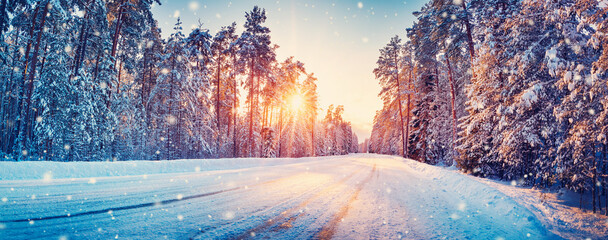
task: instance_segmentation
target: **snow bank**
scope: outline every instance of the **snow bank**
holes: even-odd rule
[[[58,162],[36,161],[14,162],[0,162],[0,180],[13,180],[40,179],[44,180],[66,178],[82,178],[99,177],[122,176],[168,173],[179,173],[246,168],[270,166],[299,163],[315,161],[319,161],[321,158],[301,158],[297,159],[287,158],[276,158],[272,159],[262,158],[238,158],[236,159],[199,159],[160,161],[135,161],[113,162]]]
[[[578,194],[563,189],[556,192],[548,192],[545,190],[517,186],[504,182],[495,180],[471,177],[476,180],[498,190],[532,211],[541,222],[552,232],[566,239],[608,239],[608,216],[603,216],[600,214],[594,214],[589,211],[585,212],[578,208]]]

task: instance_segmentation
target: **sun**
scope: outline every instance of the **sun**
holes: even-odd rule
[[[303,96],[299,93],[296,93],[288,97],[288,104],[290,109],[294,111],[296,111],[301,110],[304,106],[305,101]]]

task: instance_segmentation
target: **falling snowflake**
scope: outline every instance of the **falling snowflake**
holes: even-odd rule
[[[52,180],[53,176],[51,171],[47,171],[49,172],[45,172],[43,175],[43,180],[44,182],[48,182]]]
[[[189,3],[188,8],[193,11],[194,11],[198,10],[200,6],[198,2],[197,1],[193,1]]]
[[[235,217],[235,213],[232,211],[226,211],[228,212],[224,212],[222,215],[223,219],[226,220],[230,220],[234,218]]]

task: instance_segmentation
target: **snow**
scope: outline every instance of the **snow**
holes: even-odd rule
[[[535,193],[503,183],[480,179],[463,174],[452,168],[435,167],[402,158],[368,154],[354,154],[345,156],[292,159],[232,159],[114,162],[80,162],[62,163],[40,162],[1,162],[0,185],[0,239],[40,238],[63,239],[97,238],[196,239],[218,239],[252,237],[266,239],[298,239],[321,238],[350,239],[546,239],[575,236],[603,237],[599,228],[594,232],[577,231],[568,226],[555,226],[558,217],[544,213],[563,209],[537,210],[531,203],[536,197]],[[568,212],[560,212],[561,216],[567,216]]]
[[[228,159],[198,159],[184,160],[162,161],[131,161],[109,162],[57,162],[41,161],[19,162],[6,162],[0,161],[0,180],[10,180],[43,179],[48,178],[49,174],[53,178],[82,178],[99,177],[128,176],[149,174],[172,173],[180,173],[219,170],[283,165],[291,163],[299,163],[320,160],[313,158],[291,159],[287,158],[279,159],[262,159],[230,158]]]
[[[547,229],[563,238],[572,239],[608,239],[608,217],[594,214],[588,211],[584,213],[578,206],[578,194],[568,191],[562,189],[558,191],[549,192],[545,190],[530,188],[517,187],[498,181],[478,178],[477,180],[488,185],[498,190],[511,198],[516,199],[518,203],[532,211]],[[584,198],[591,198],[587,196]]]
[[[521,96],[522,102],[525,108],[529,108],[530,107],[539,100],[537,95],[537,91],[538,92],[542,90],[542,86],[538,84],[536,84],[530,88],[525,90]]]

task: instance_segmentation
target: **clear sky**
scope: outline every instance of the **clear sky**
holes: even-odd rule
[[[256,5],[266,10],[267,18],[266,26],[270,28],[272,43],[281,46],[277,51],[277,60],[282,61],[291,55],[304,63],[307,72],[313,72],[318,79],[318,90],[321,109],[320,116],[324,116],[327,108],[330,104],[345,106],[344,118],[351,123],[361,142],[371,134],[374,113],[382,108],[382,103],[378,96],[380,88],[372,72],[376,65],[380,49],[395,35],[405,38],[406,28],[411,26],[415,19],[412,14],[423,6],[426,0],[406,1],[391,0],[387,1],[353,1],[349,0],[335,1],[311,0],[307,1],[287,0],[234,0],[230,1],[216,0],[161,0],[162,6],[153,6],[153,13],[163,32],[163,37],[167,38],[171,33],[177,17],[182,19],[185,35],[200,22],[214,34],[223,26],[236,22],[239,27],[238,32],[243,31],[244,15]]]

